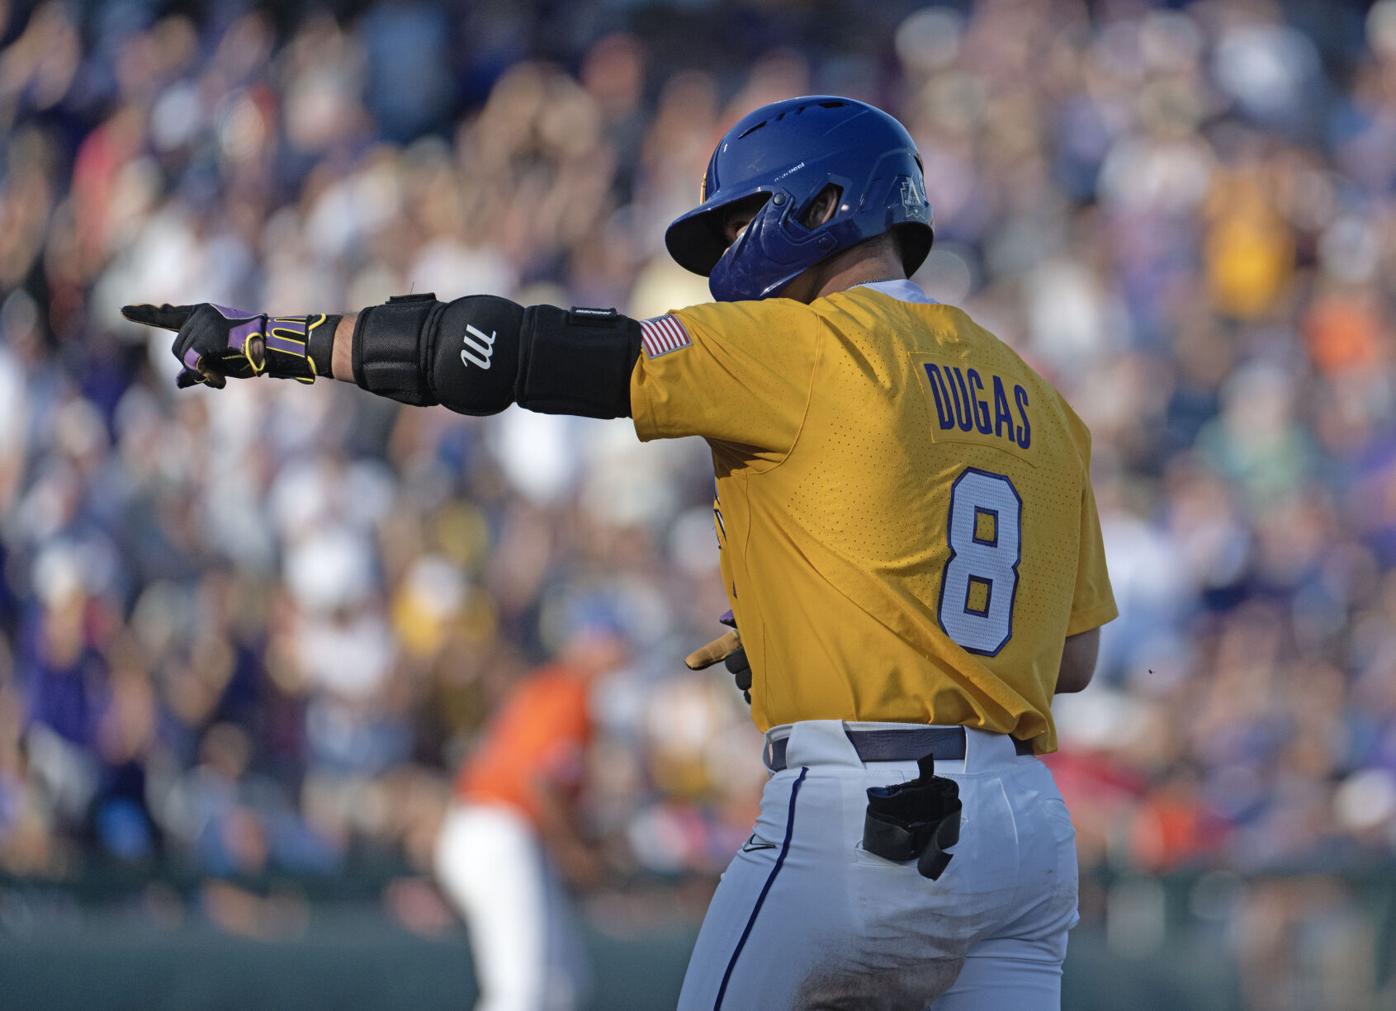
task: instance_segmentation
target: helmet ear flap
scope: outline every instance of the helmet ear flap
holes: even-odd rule
[[[759,215],[773,196],[770,191],[760,191],[735,201],[721,209],[714,217],[713,224],[720,234],[720,238],[725,247],[736,241],[734,236],[730,241],[727,233],[729,224],[735,219],[746,218],[742,223],[742,229]]]
[[[733,301],[765,297],[799,271],[793,268],[784,280],[775,284],[770,283],[771,265],[781,262],[770,254],[772,239],[793,217],[794,200],[787,190],[772,194],[768,191],[761,194],[764,198],[709,272],[709,287],[716,301]]]
[[[717,206],[683,216],[670,226],[666,234],[666,245],[677,263],[696,273],[706,276],[732,243],[727,236],[727,224],[737,213],[745,213],[749,221],[759,214],[771,197],[771,191],[762,189],[725,202]]]

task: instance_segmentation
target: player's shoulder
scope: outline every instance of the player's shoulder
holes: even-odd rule
[[[811,310],[837,328],[849,326],[892,339],[899,345],[915,346],[930,343],[940,345],[973,344],[983,342],[998,343],[998,339],[990,332],[977,324],[964,308],[938,301],[909,278],[860,284],[820,297],[810,304]]]
[[[818,316],[809,305],[787,298],[769,298],[762,300],[701,303],[673,310],[668,315],[677,317],[684,326],[711,335],[738,334],[748,332],[766,333],[815,328],[820,324]]]
[[[701,303],[673,310],[667,315],[675,317],[686,326],[717,334],[756,330],[766,333],[797,330],[816,331],[828,323],[839,329],[846,329],[850,319],[868,331],[877,331],[879,322],[892,322],[896,305],[905,303],[932,310],[931,316],[945,314],[947,329],[953,329],[960,317],[969,320],[963,311],[930,299],[910,280],[859,285],[820,297],[808,303],[788,298],[774,297],[761,300]]]

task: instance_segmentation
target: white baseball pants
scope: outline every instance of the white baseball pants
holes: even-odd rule
[[[464,917],[469,933],[474,971],[480,994],[476,1011],[570,1011],[579,1005],[586,973],[572,911],[530,823],[506,806],[453,804],[444,819],[434,852],[437,880]]]
[[[861,849],[867,788],[908,781],[919,775],[916,762],[861,762],[839,720],[794,723],[787,742],[787,769],[774,774],[766,786],[755,832],[724,873],[705,917],[685,978],[679,1011],[772,1011],[776,1009],[885,1011],[1055,1011],[1059,1008],[1061,973],[1069,929],[1076,924],[1078,874],[1072,822],[1049,770],[1033,756],[1018,756],[1008,737],[968,729],[964,760],[935,762],[935,772],[958,782],[963,806],[961,834],[948,867],[936,882],[921,876],[914,863],[898,865]],[[899,724],[857,724],[862,728],[901,728]]]

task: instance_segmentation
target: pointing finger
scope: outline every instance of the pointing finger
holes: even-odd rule
[[[122,306],[122,313],[125,318],[135,323],[163,328],[177,332],[194,312],[196,306],[190,305],[175,306],[168,304],[157,306],[150,304]]]
[[[686,666],[693,671],[702,670],[724,659],[740,649],[740,639],[737,632],[730,631],[689,654],[685,659]]]

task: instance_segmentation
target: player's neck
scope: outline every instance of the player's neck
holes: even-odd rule
[[[907,274],[896,251],[885,246],[876,246],[870,249],[856,247],[813,268],[795,281],[803,282],[800,293],[787,292],[787,297],[794,297],[807,302],[862,284],[883,281],[906,279]]]

